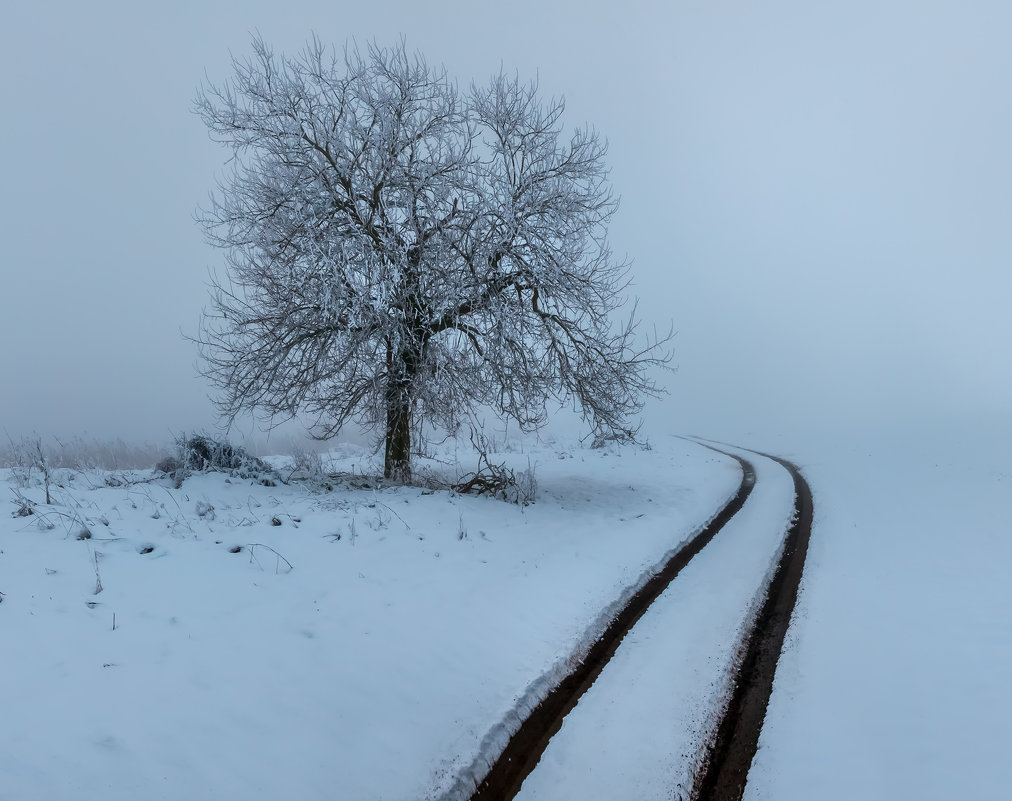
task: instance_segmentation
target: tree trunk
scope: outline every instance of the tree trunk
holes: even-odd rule
[[[410,450],[410,399],[407,393],[394,387],[387,397],[387,414],[384,477],[400,483],[409,483],[411,479]]]
[[[387,358],[388,362],[388,383],[386,395],[387,417],[385,441],[385,454],[384,477],[399,483],[410,483],[411,479],[410,450],[411,446],[411,402],[412,380],[416,368],[417,362],[410,351],[397,353],[388,346]]]

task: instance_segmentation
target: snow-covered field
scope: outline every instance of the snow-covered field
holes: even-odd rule
[[[360,475],[329,490],[304,483],[266,487],[212,473],[189,478],[178,491],[165,478],[106,487],[107,474],[64,472],[52,508],[43,505],[41,487],[19,490],[39,504],[33,517],[0,516],[0,710],[0,799],[284,798],[437,799],[467,782],[521,716],[601,628],[619,598],[711,516],[738,487],[736,463],[688,441],[665,437],[650,450],[543,445],[503,455],[518,467],[536,466],[538,501],[525,509],[493,500],[406,488],[368,487],[369,456],[350,447],[335,455],[333,469]],[[1012,436],[938,431],[760,444],[800,463],[815,493],[815,523],[804,581],[746,795],[750,800],[1006,798],[1011,785],[1012,705],[1005,686],[1012,664],[1012,532],[1007,515],[1012,495]],[[743,510],[689,565],[634,630],[557,735],[520,796],[538,799],[668,797],[685,783],[741,626],[734,613],[750,603],[783,527],[791,495],[786,473],[755,456],[759,483]],[[0,491],[13,499],[10,476],[1,476]],[[76,539],[83,523],[92,538]]]
[[[801,592],[745,797],[754,801],[885,799],[1006,799],[1012,795],[1012,703],[1007,684],[1012,671],[1012,431],[1008,426],[966,421],[926,430],[865,435],[849,442],[806,442],[795,455],[814,490],[815,524]]]
[[[645,573],[709,519],[737,489],[741,471],[732,460],[685,441],[668,439],[653,450],[545,446],[504,456],[521,468],[533,463],[539,486],[536,504],[523,508],[493,500],[409,488],[377,489],[361,478],[327,489],[301,484],[266,487],[216,473],[191,476],[178,490],[165,478],[106,487],[107,474],[63,471],[50,508],[39,486],[18,490],[38,504],[30,517],[0,517],[0,627],[4,673],[0,686],[0,799],[279,798],[417,799],[441,794],[474,769],[507,733],[509,719],[533,703],[602,627],[616,601],[639,584]],[[371,470],[366,454],[346,448],[331,467],[360,474]],[[9,475],[1,491],[13,499]]]

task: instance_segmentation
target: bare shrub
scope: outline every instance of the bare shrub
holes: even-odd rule
[[[322,479],[326,474],[323,458],[319,452],[311,450],[298,446],[293,446],[291,453],[292,471],[289,477],[296,476],[313,480]]]
[[[11,488],[15,497],[10,501],[16,506],[16,510],[12,512],[12,516],[17,517],[27,517],[33,515],[35,503],[21,493],[17,489]]]
[[[186,477],[195,472],[222,472],[234,477],[254,480],[266,486],[274,486],[278,477],[276,471],[265,461],[251,454],[244,448],[201,434],[194,434],[190,436],[181,436],[176,440],[177,456],[167,456],[160,461],[155,468],[170,475],[178,488]]]
[[[120,439],[110,441],[86,440],[80,437],[53,437],[49,438],[52,444],[44,448],[51,469],[56,470],[66,469],[81,472],[100,469],[109,470],[127,470],[147,467],[154,461],[159,452],[155,446],[147,444],[140,445],[127,443]],[[43,441],[37,434],[16,440],[8,435],[6,446],[0,445],[0,466],[15,468],[24,465],[25,447],[30,450],[35,440]]]
[[[498,464],[491,461],[488,454],[489,444],[484,434],[472,431],[471,440],[478,454],[478,465],[476,470],[466,474],[453,486],[454,490],[462,494],[488,495],[522,506],[530,505],[535,501],[536,483],[533,467],[529,464],[527,469],[518,473],[503,462]]]
[[[33,473],[39,478],[35,479],[44,487],[46,496],[46,505],[51,504],[50,486],[53,480],[53,467],[47,449],[43,448],[41,438],[35,434],[30,437],[23,437],[17,442],[8,436],[9,448],[6,459],[11,472],[11,477],[18,486],[23,489],[32,486],[32,477]]]

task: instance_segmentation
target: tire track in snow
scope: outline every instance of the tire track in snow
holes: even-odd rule
[[[797,466],[782,458],[755,452],[780,464],[791,474],[795,487],[795,517],[787,532],[781,557],[766,593],[766,598],[746,642],[745,654],[734,680],[734,689],[717,729],[715,739],[704,758],[690,797],[695,801],[740,801],[743,796],[749,770],[756,751],[773,685],[775,673],[797,598],[810,539],[813,519],[813,501],[810,488]]]
[[[751,463],[736,454],[725,454],[740,463],[743,475],[737,493],[711,521],[708,525],[676,553],[629,601],[589,650],[584,660],[535,707],[510,738],[505,748],[471,796],[471,801],[506,801],[515,797],[526,778],[537,765],[550,740],[561,728],[563,720],[576,705],[580,698],[595,681],[626,635],[693,557],[698,554],[742,507],[755,486],[755,472]]]

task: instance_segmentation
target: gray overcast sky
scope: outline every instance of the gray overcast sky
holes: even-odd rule
[[[213,423],[207,385],[195,373],[196,352],[179,331],[194,333],[206,295],[207,270],[221,263],[191,218],[228,154],[209,140],[190,103],[205,72],[216,83],[229,76],[228,54],[246,55],[254,29],[279,50],[294,52],[314,30],[325,42],[406,40],[465,84],[504,68],[540,80],[544,93],[566,95],[568,123],[590,122],[610,139],[613,183],[623,202],[612,228],[614,249],[631,257],[644,319],[677,327],[677,373],[667,380],[673,395],[648,413],[651,425],[710,434],[821,425],[856,427],[1006,415],[1011,407],[1012,256],[1012,4],[998,1],[698,2],[294,2],[54,3],[3,0],[0,9],[0,167],[0,262],[3,304],[0,316],[0,429],[164,442],[172,432]]]

